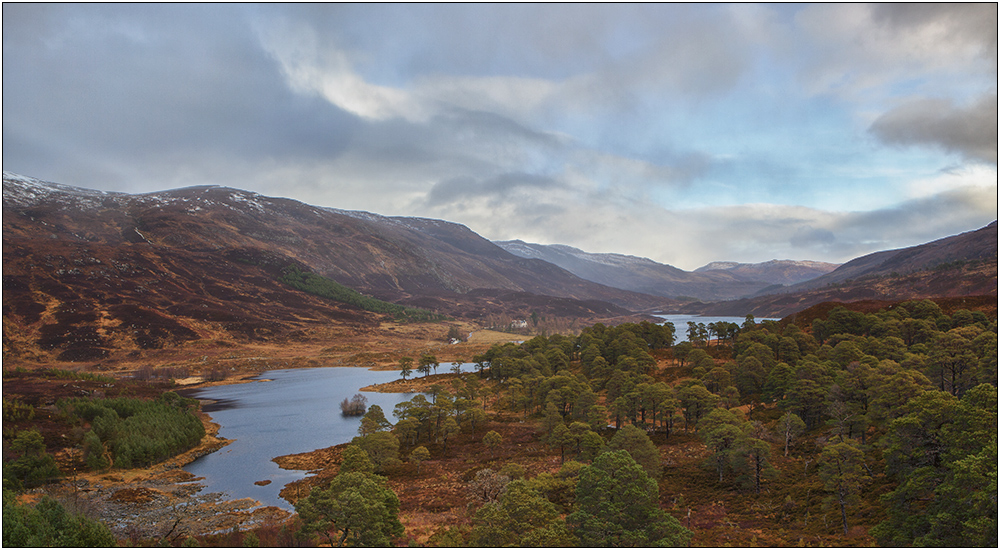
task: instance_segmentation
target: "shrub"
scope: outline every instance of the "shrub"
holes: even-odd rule
[[[345,398],[340,405],[343,416],[361,416],[365,414],[366,410],[367,398],[359,393],[350,399]]]

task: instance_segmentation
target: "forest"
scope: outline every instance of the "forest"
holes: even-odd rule
[[[419,308],[407,307],[379,300],[370,296],[366,296],[331,279],[312,272],[303,271],[294,264],[284,269],[279,280],[285,284],[308,293],[356,306],[366,311],[390,314],[400,321],[415,322],[429,322],[443,320],[444,316]]]
[[[521,344],[498,344],[471,359],[482,367],[475,373],[432,376],[429,389],[387,412],[375,405],[365,411],[357,437],[342,449],[337,466],[305,481],[310,489],[295,501],[296,520],[280,530],[188,537],[173,544],[228,545],[234,544],[387,546],[408,544],[400,518],[403,494],[431,482],[421,470],[428,464],[482,449],[481,461],[468,456],[462,476],[467,514],[453,525],[439,525],[423,544],[431,546],[528,546],[845,545],[991,547],[997,544],[997,321],[980,312],[960,309],[947,314],[934,301],[909,301],[868,314],[837,306],[812,322],[789,320],[687,326],[688,341],[675,345],[676,327],[645,322],[585,327],[578,335],[539,335]],[[86,430],[81,444],[109,451],[86,462],[93,469],[122,468],[147,462],[190,443],[196,432],[184,418],[190,404],[167,392],[147,406],[173,430],[162,430],[165,442],[123,446],[127,434],[144,431],[124,424],[141,415],[116,402],[73,400],[60,406]],[[551,471],[533,471],[511,456],[511,429],[530,425],[533,434],[523,443],[543,446],[559,465]],[[11,497],[8,472],[20,471],[9,461],[4,468],[4,545],[27,539],[9,539],[32,515]],[[707,509],[722,498],[732,503],[734,528],[692,526],[691,511]],[[12,444],[20,462],[50,472],[52,465],[25,431]],[[28,414],[5,400],[4,417]],[[413,359],[400,359],[401,377],[409,375]],[[120,449],[139,447],[150,450],[128,454]]]

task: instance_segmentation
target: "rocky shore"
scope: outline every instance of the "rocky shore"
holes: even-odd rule
[[[252,499],[226,500],[222,493],[200,493],[203,487],[198,478],[183,470],[183,466],[202,456],[218,450],[231,442],[218,436],[219,426],[202,414],[207,433],[198,446],[182,454],[146,469],[115,471],[103,474],[83,473],[73,475],[60,482],[29,492],[25,498],[37,499],[46,494],[55,498],[68,507],[105,523],[119,540],[135,542],[151,539],[166,542],[182,541],[188,536],[222,532],[236,528],[245,529],[255,526],[284,522],[292,514],[277,507],[266,507]]]

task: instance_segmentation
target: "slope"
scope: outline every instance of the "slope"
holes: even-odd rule
[[[835,265],[816,262],[773,261],[762,264],[745,264],[725,263],[721,266],[705,266],[692,273],[645,258],[615,254],[594,254],[564,245],[543,245],[514,240],[494,243],[511,253],[526,258],[536,258],[552,263],[584,279],[627,290],[668,297],[693,297],[700,300],[728,300],[752,295],[773,285],[784,285],[828,272]]]
[[[823,302],[846,302],[860,300],[895,301],[926,298],[969,297],[997,297],[997,222],[983,228],[908,248],[877,252],[849,261],[829,274],[785,288],[775,293],[723,303],[705,304],[690,304],[683,308],[685,312],[719,315],[752,313],[757,316],[783,317]]]
[[[627,315],[629,309],[663,306],[663,300],[593,284],[551,265],[512,256],[460,225],[432,220],[396,218],[314,207],[294,200],[269,197],[235,189],[206,186],[139,195],[95,191],[49,183],[5,172],[3,187],[4,351],[32,356],[53,355],[65,360],[97,360],[116,350],[159,349],[187,341],[219,337],[241,340],[277,340],[297,337],[316,327],[335,325],[357,331],[374,330],[381,316],[294,290],[278,281],[282,270],[293,264],[384,300],[435,309],[444,314],[474,319],[493,314],[528,315],[536,303],[540,314],[593,318]]]

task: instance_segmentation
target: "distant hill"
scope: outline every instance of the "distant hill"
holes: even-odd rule
[[[775,285],[787,285],[821,275],[835,269],[836,264],[807,261],[775,260],[758,264],[740,264],[733,262],[714,262],[693,272],[689,272],[645,258],[607,253],[600,254],[590,253],[564,245],[543,245],[514,240],[494,242],[498,246],[519,257],[540,259],[559,266],[582,278],[602,284],[633,291],[667,297],[691,297],[701,300],[727,300],[749,296]]]
[[[632,256],[588,253],[570,247],[533,245],[517,241],[492,243],[462,225],[444,221],[323,208],[231,188],[204,186],[133,195],[72,187],[3,172],[3,304],[5,357],[97,362],[116,353],[139,357],[194,341],[239,342],[274,342],[323,337],[335,328],[348,335],[374,334],[387,316],[362,307],[367,297],[485,324],[491,319],[523,319],[536,312],[540,317],[570,319],[579,324],[637,319],[633,313],[653,310],[780,317],[823,301],[890,300],[940,296],[997,295],[997,223],[985,228],[919,246],[863,256],[813,280],[782,286],[775,277],[799,277],[810,262],[711,265],[696,273]],[[361,294],[351,305],[297,289],[281,279],[290,267],[332,280]],[[676,300],[677,296],[700,296],[702,301]],[[762,292],[779,292],[753,298],[740,298]]]
[[[928,243],[907,248],[877,252],[851,260],[826,275],[789,287],[786,291],[793,292],[805,289],[819,288],[828,285],[861,278],[908,274],[935,269],[945,268],[950,264],[958,264],[973,261],[995,261],[997,257],[998,243],[998,222],[994,222],[980,229],[936,240]]]
[[[757,263],[713,262],[695,270],[694,273],[712,273],[723,272],[745,281],[762,281],[774,285],[790,285],[814,279],[835,270],[840,264],[806,260],[771,260],[766,262]]]
[[[997,295],[997,275],[998,227],[995,221],[983,228],[911,247],[873,253],[848,262],[828,274],[760,296],[721,303],[688,304],[683,309],[687,312],[721,315],[751,313],[757,316],[783,317],[823,302],[847,302],[861,300],[898,301],[919,298],[937,298],[990,296],[995,302]]]

